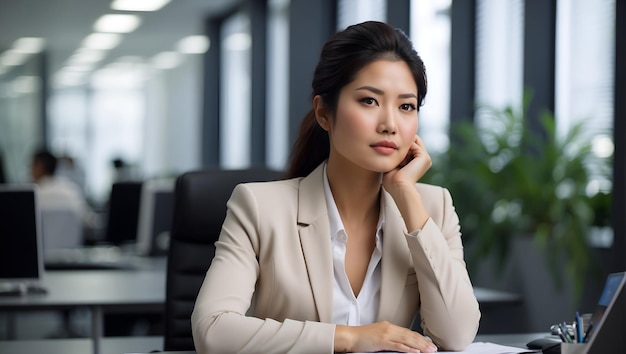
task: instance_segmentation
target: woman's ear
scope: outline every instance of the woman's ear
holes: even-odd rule
[[[314,110],[316,120],[322,129],[329,132],[329,125],[330,127],[328,116],[328,112],[325,106],[322,98],[320,95],[316,95],[313,99],[313,112]]]

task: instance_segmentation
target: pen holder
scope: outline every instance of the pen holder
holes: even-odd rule
[[[561,354],[583,354],[587,353],[588,349],[587,343],[568,343],[565,342],[561,343]]]

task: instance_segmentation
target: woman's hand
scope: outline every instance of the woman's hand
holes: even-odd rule
[[[347,326],[337,325],[335,331],[335,351],[360,352],[395,351],[409,353],[433,353],[437,352],[437,348],[430,340],[418,333],[409,329],[392,324],[386,321],[382,321],[373,324],[361,326]]]
[[[404,187],[408,185],[413,186],[428,170],[432,165],[432,160],[420,137],[416,135],[414,141],[411,145],[405,158],[398,167],[384,174],[383,179],[383,186],[390,192],[398,188]]]
[[[420,137],[416,135],[404,160],[398,167],[384,174],[382,183],[386,191],[390,193],[396,204],[404,220],[407,231],[410,232],[421,229],[427,221],[429,217],[419,194],[415,186],[416,182],[419,181],[432,165],[432,160]]]

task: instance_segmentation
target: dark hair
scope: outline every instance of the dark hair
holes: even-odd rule
[[[39,162],[47,175],[54,175],[57,167],[57,157],[47,150],[43,149],[38,151],[34,153],[33,161]]]
[[[343,87],[353,81],[360,70],[372,62],[383,59],[406,62],[410,69],[418,89],[418,109],[422,104],[427,91],[427,84],[424,64],[405,33],[382,22],[369,21],[347,27],[345,30],[336,33],[327,41],[321,52],[320,59],[316,67],[312,84],[312,97],[321,95],[324,105],[335,114],[340,91]],[[287,172],[287,178],[306,176],[311,172],[323,161],[328,158],[330,150],[330,144],[327,132],[318,125],[312,108],[304,118],[301,124],[298,138],[295,142],[292,152],[291,162]]]

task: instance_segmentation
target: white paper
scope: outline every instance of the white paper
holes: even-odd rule
[[[488,342],[476,342],[472,343],[462,351],[453,352],[449,351],[441,351],[437,354],[446,353],[469,354],[507,354],[530,353],[534,352],[541,353],[541,351],[535,351],[525,348],[521,348],[506,346]],[[398,352],[377,352],[377,354],[385,353],[387,354],[396,353]],[[364,353],[354,353],[357,354],[366,354]]]
[[[528,353],[533,351],[526,348],[521,348],[506,346],[488,342],[476,342],[470,344],[465,350],[457,352],[438,352],[441,353],[451,353],[474,354],[500,354],[523,353]],[[541,351],[536,352],[540,353]]]

